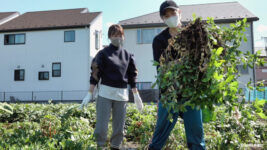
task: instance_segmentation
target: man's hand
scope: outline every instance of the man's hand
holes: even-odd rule
[[[133,93],[134,97],[134,101],[138,110],[141,112],[142,112],[144,106],[143,105],[142,100],[138,92],[135,92]]]
[[[84,106],[88,106],[87,105],[92,99],[92,93],[90,92],[88,92],[86,96],[84,98],[79,108],[82,110]]]

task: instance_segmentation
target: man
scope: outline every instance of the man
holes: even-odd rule
[[[186,112],[173,113],[173,122],[170,122],[167,117],[168,117],[168,113],[167,109],[163,107],[162,103],[158,100],[158,108],[157,121],[153,137],[148,149],[151,150],[161,150],[164,145],[177,120],[178,116],[182,117],[184,120],[184,124],[186,135],[187,145],[190,150],[205,150],[205,144],[203,127],[202,122],[202,115],[201,110],[193,109],[188,106]],[[168,27],[156,36],[153,41],[153,52],[154,60],[158,62],[161,55],[168,45],[168,41],[171,37],[176,36],[182,26],[181,21],[181,11],[178,6],[174,1],[166,1],[161,4],[160,9],[160,17]],[[163,89],[160,89],[160,93],[162,93]]]

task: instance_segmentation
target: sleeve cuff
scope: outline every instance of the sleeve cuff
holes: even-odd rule
[[[90,84],[96,85],[98,82],[98,81],[91,79],[90,82]]]
[[[130,83],[131,88],[136,88],[136,83]]]

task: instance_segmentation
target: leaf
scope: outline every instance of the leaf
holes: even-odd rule
[[[153,66],[159,66],[160,65],[159,62],[155,61],[152,60],[153,64]]]
[[[220,56],[223,50],[223,48],[221,47],[219,47],[216,52],[215,54],[218,56]]]
[[[262,54],[262,50],[259,50],[255,53],[260,56]]]
[[[238,84],[240,84],[236,81],[233,82],[229,84],[231,85],[229,86],[234,87],[238,87]]]
[[[259,117],[263,119],[267,119],[267,116],[263,113],[258,113],[256,114],[260,116]]]
[[[6,103],[0,103],[0,113],[6,113],[13,114],[13,107],[10,105]]]
[[[244,18],[243,21],[245,24],[247,22],[247,18]]]
[[[206,78],[202,79],[202,82],[207,82],[211,79],[209,78]]]
[[[235,77],[234,75],[229,75],[226,80],[227,83],[231,82]]]
[[[215,121],[216,120],[216,116],[215,112],[208,109],[209,108],[206,108],[202,109],[203,122],[206,123],[207,123],[211,121]]]
[[[223,75],[218,75],[218,72],[215,72],[213,77],[215,78],[213,79],[220,80],[223,78]]]
[[[167,72],[164,76],[165,79],[171,76],[172,73],[170,72],[171,71]]]
[[[153,85],[151,87],[153,90],[157,84],[157,82],[153,83]]]
[[[262,99],[263,100],[259,100],[258,98],[256,98],[255,103],[256,106],[264,107],[265,103],[266,103],[266,100]]]
[[[195,21],[197,17],[196,18],[196,13],[193,13],[192,16],[193,17],[193,21]]]

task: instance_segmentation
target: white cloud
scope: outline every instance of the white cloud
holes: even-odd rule
[[[267,30],[267,25],[260,24],[257,28],[257,31],[260,32],[266,32]]]

